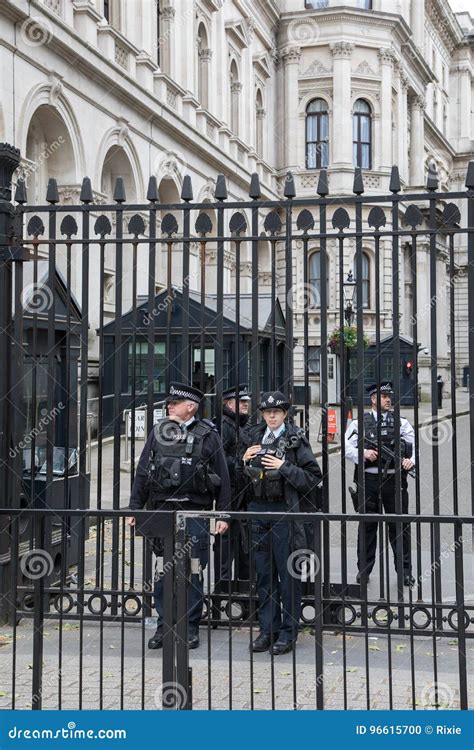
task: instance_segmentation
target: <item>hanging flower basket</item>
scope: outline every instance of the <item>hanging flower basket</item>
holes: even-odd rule
[[[331,335],[329,340],[328,345],[332,353],[340,353],[341,345],[345,345],[348,350],[353,350],[357,348],[357,328],[353,326],[344,326],[334,330]],[[365,350],[369,344],[368,338],[364,333],[363,338],[363,344]]]

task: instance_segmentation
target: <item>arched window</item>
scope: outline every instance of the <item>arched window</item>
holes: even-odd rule
[[[323,168],[328,166],[328,156],[329,134],[327,103],[322,98],[318,98],[311,101],[308,105],[306,111],[306,169]]]
[[[230,126],[234,134],[239,134],[239,108],[240,94],[242,87],[241,83],[239,81],[238,69],[235,60],[233,60],[230,69]]]
[[[355,102],[353,117],[353,161],[354,165],[363,169],[371,169],[372,165],[371,160],[371,153],[372,149],[371,144],[372,139],[371,116],[371,112],[370,105],[364,99],[360,99]]]
[[[309,259],[309,283],[312,292],[311,297],[311,305],[318,307],[321,305],[321,253],[318,251],[312,253]],[[326,296],[327,306],[329,306],[329,263],[327,258],[326,260]]]
[[[265,111],[263,107],[263,99],[261,90],[259,88],[256,94],[256,109],[255,113],[256,119],[256,151],[262,158],[264,154],[264,125]]]

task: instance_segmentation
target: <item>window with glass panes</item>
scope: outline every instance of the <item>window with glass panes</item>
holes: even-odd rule
[[[371,169],[371,111],[370,106],[364,99],[360,99],[355,102],[353,116],[353,159],[354,165],[363,169]]]
[[[324,168],[328,166],[328,151],[329,133],[327,103],[322,99],[318,98],[309,103],[306,110],[306,166],[308,169],[317,168]]]
[[[318,307],[321,305],[321,282],[320,259],[320,252],[317,251],[312,253],[309,259],[309,283],[312,291],[311,300],[311,305]],[[327,273],[326,280],[326,299],[329,307],[329,267],[328,260],[326,260],[327,265],[326,269]]]
[[[135,344],[135,369],[133,358],[133,342],[129,342],[128,371],[128,393],[132,391],[133,380],[135,383],[135,390],[137,393],[146,391],[148,388],[148,363],[149,359],[148,350],[149,345],[147,341],[137,341]],[[165,342],[154,342],[153,372],[153,391],[158,392],[163,391],[165,386],[164,375],[166,363],[165,360]]]

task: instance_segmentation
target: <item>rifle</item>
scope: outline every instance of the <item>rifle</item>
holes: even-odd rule
[[[395,459],[395,452],[389,448],[389,446],[385,443],[381,443],[381,450],[382,458],[385,462],[382,473],[383,479],[385,479],[390,465]],[[412,454],[412,444],[400,438],[400,446],[402,455],[401,460],[405,458],[411,458]],[[365,437],[365,442],[369,449],[378,451],[378,445],[376,441],[373,441]],[[404,470],[409,475],[415,479],[415,467],[409,470]]]

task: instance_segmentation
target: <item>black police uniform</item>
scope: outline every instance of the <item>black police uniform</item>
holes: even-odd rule
[[[248,446],[262,445],[262,452],[245,465],[243,470],[248,479],[247,490],[248,510],[262,514],[267,512],[281,513],[281,519],[275,521],[265,520],[264,515],[252,522],[252,548],[254,552],[259,603],[259,615],[260,634],[252,647],[254,651],[267,650],[275,640],[272,650],[275,654],[290,650],[297,637],[301,606],[301,579],[297,572],[297,567],[288,558],[306,545],[303,525],[289,522],[288,513],[300,511],[300,499],[313,493],[321,478],[319,466],[304,432],[285,421],[283,431],[270,442],[261,445],[268,427],[263,421],[249,430],[245,438],[244,453]],[[282,393],[276,392],[264,395],[260,408],[278,407],[288,410],[289,405]],[[267,452],[285,459],[279,470],[264,469],[261,461],[262,455]]]
[[[167,418],[159,421],[149,435],[137,467],[129,506],[131,510],[140,510],[147,504],[149,509],[173,511],[180,510],[212,510],[215,502],[217,510],[224,511],[230,509],[230,485],[228,471],[220,437],[212,422],[195,417],[183,428],[178,423]],[[189,518],[186,525],[187,536],[192,540],[191,558],[200,562],[201,573],[192,573],[188,596],[188,618],[190,638],[195,646],[203,605],[203,582],[202,571],[208,563],[209,532],[207,519]],[[163,580],[158,574],[155,578],[154,595],[158,617],[156,638],[149,643],[150,648],[161,647],[161,629],[163,621]],[[199,390],[183,384],[170,384],[170,399],[188,398],[197,402],[203,397]],[[154,547],[157,554],[162,553],[162,540],[154,539]],[[146,535],[146,521],[139,530]]]
[[[372,462],[364,461],[365,513],[379,513],[379,487],[382,506],[386,513],[396,514],[395,495],[395,477],[394,460],[389,456],[394,450],[396,426],[393,411],[386,412],[378,418],[376,413],[372,410],[364,414],[364,449],[377,450],[379,435],[382,448],[379,460]],[[360,573],[364,567],[368,577],[374,567],[376,554],[378,522],[359,524],[357,552],[359,573],[357,577],[360,581]],[[410,585],[414,582],[411,576],[411,557],[410,528],[409,524],[402,524],[402,566],[404,585]],[[401,459],[408,458],[414,459],[414,430],[405,418],[401,417],[399,426]],[[357,486],[358,468],[358,427],[356,419],[348,427],[345,438],[346,446],[346,457],[356,463],[355,480]],[[408,513],[409,498],[408,493],[407,472],[401,469],[401,513]],[[395,569],[399,568],[397,548],[397,523],[388,523],[388,534],[394,557]],[[381,393],[393,394],[392,385],[389,381],[384,381],[380,388]],[[365,567],[362,560],[362,537],[365,533]],[[367,387],[370,396],[377,391],[377,385]],[[363,504],[357,499],[357,511],[364,512]]]
[[[221,535],[216,535],[214,545],[214,558],[215,588],[216,592],[228,585],[232,575],[232,564],[235,560],[235,576],[241,580],[249,580],[248,559],[247,527],[245,522],[235,520],[230,523],[229,531]],[[242,490],[242,483],[236,470],[239,459],[239,453],[244,440],[245,430],[248,424],[249,416],[229,409],[224,404],[221,425],[221,436],[231,484],[231,510],[236,511],[245,511],[245,496]],[[249,400],[250,395],[247,384],[239,384],[239,399]],[[223,392],[223,399],[237,399],[237,389],[233,387]]]

